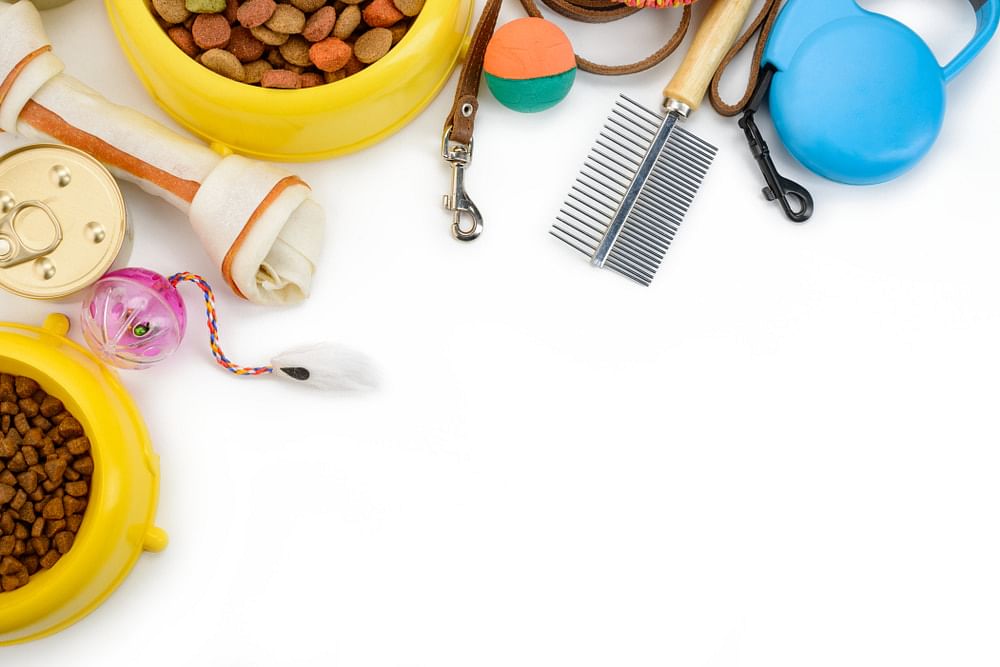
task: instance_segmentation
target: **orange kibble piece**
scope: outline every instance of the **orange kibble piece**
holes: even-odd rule
[[[337,38],[328,38],[312,45],[309,51],[310,60],[321,70],[328,72],[334,72],[345,66],[352,56],[352,49],[349,44]]]
[[[404,18],[404,14],[399,10],[391,0],[374,0],[371,4],[363,10],[363,16],[365,23],[374,28],[379,27],[388,28]]]

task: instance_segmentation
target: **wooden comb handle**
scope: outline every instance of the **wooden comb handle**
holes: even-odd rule
[[[664,97],[687,105],[692,111],[697,109],[702,102],[714,74],[726,54],[730,50],[749,14],[753,0],[714,0],[696,34],[693,42],[682,63],[671,81],[664,90]]]

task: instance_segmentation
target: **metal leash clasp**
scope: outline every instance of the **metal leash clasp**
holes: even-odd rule
[[[452,166],[452,180],[451,193],[443,196],[443,204],[446,209],[453,212],[452,235],[459,241],[471,241],[479,237],[484,228],[483,219],[477,207],[465,191],[464,182],[465,170],[471,162],[473,150],[473,142],[467,144],[451,141],[451,126],[449,126],[442,135],[442,157]],[[464,225],[463,216],[467,216],[471,221],[471,227]]]
[[[803,223],[809,220],[814,211],[814,203],[811,195],[805,187],[781,175],[778,171],[770,154],[769,148],[755,121],[755,115],[768,95],[775,70],[769,65],[762,70],[760,81],[738,124],[743,130],[752,153],[768,185],[761,190],[768,201],[777,201],[788,219],[796,223]]]
[[[31,200],[17,203],[0,218],[0,268],[9,268],[46,255],[50,253],[58,247],[63,238],[61,226],[53,211],[44,202]],[[43,213],[51,224],[53,231],[53,238],[45,248],[32,248],[24,241],[15,228],[15,223],[18,217],[27,209],[37,209]]]

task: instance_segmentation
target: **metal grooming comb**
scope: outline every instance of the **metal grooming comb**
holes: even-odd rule
[[[678,124],[700,105],[716,68],[736,38],[749,13],[752,0],[715,0],[707,13],[687,55],[664,93],[663,117],[623,95],[617,101],[565,203],[549,233],[587,256],[594,266],[610,269],[647,287],[651,283],[718,150]]]
[[[678,126],[676,113],[668,113],[665,118],[621,94],[549,233],[588,256],[594,266],[608,268],[646,286],[650,284],[713,160],[718,149]]]

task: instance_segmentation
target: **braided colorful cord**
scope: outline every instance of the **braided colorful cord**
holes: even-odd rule
[[[214,293],[208,282],[200,276],[186,272],[180,272],[169,277],[168,281],[175,287],[182,282],[189,282],[195,284],[202,292],[204,296],[208,328],[210,336],[210,346],[216,362],[225,369],[237,375],[258,376],[273,373],[274,369],[270,366],[254,367],[245,367],[235,364],[229,360],[222,350],[219,339]]]
[[[687,5],[691,4],[696,0],[623,0],[624,4],[632,7],[643,8],[651,8],[660,9]]]

